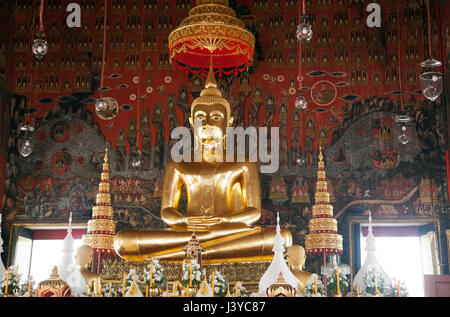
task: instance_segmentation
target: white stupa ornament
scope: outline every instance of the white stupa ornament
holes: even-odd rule
[[[364,264],[355,276],[353,284],[354,287],[358,286],[359,292],[364,292],[366,288],[365,280],[367,272],[368,272],[374,269],[377,270],[377,279],[383,279],[386,285],[390,285],[391,281],[390,277],[386,273],[379,263],[376,257],[376,239],[373,233],[372,222],[371,211],[369,211],[369,219],[368,234],[366,240],[366,245],[365,250],[367,255]]]
[[[267,290],[272,284],[276,283],[281,273],[285,281],[294,288],[295,288],[298,293],[298,284],[297,280],[293,274],[289,269],[284,258],[283,254],[285,250],[284,245],[284,240],[281,234],[280,226],[279,222],[280,220],[279,213],[277,213],[277,222],[276,235],[274,239],[274,248],[273,246],[274,256],[272,262],[262,277],[259,283],[259,294],[265,296]]]
[[[67,234],[63,242],[62,256],[58,270],[60,278],[68,284],[72,288],[72,293],[76,296],[83,293],[86,289],[86,283],[83,277],[77,268],[74,258],[74,245],[75,241],[72,235],[72,211],[69,218],[69,225],[67,230]]]
[[[1,233],[2,231],[1,227],[2,221],[2,215],[0,212],[0,276],[3,276],[6,271],[6,270],[1,259],[1,255],[3,252],[3,241],[1,237]]]

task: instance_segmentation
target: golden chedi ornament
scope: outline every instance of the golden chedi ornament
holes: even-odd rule
[[[38,284],[37,289],[37,297],[72,297],[71,287],[64,281],[60,279],[56,265],[52,270],[52,273],[49,279],[43,281]]]
[[[258,165],[248,160],[244,162],[228,162],[222,157],[217,159],[210,149],[224,147],[227,128],[232,126],[234,119],[231,114],[230,105],[217,87],[212,67],[211,67],[205,87],[200,96],[192,104],[190,121],[194,136],[194,152],[188,153],[191,161],[168,162],[166,167],[161,202],[161,219],[169,227],[162,230],[122,230],[115,237],[114,245],[117,254],[127,261],[141,261],[155,258],[166,261],[183,261],[185,254],[183,250],[194,229],[200,244],[206,250],[201,254],[204,265],[214,261],[229,262],[250,262],[271,260],[273,256],[272,250],[276,233],[276,228],[264,228],[253,225],[261,218],[261,192]],[[181,193],[183,186],[187,192],[187,208],[183,214],[179,210]],[[286,247],[292,245],[292,236],[289,230],[281,230]],[[199,121],[203,122],[201,126],[194,124]]]
[[[108,254],[113,253],[114,255],[114,237],[116,230],[116,223],[113,219],[114,215],[114,210],[111,205],[110,182],[108,151],[106,148],[106,150],[103,167],[103,171],[101,174],[101,180],[98,193],[96,197],[96,205],[92,209],[92,219],[88,221],[88,225],[87,234],[82,237],[83,244],[90,246],[94,249],[94,253]]]
[[[179,67],[183,69],[187,72],[191,69],[202,69],[207,72],[210,60],[212,56],[215,68],[224,69],[232,69],[242,71],[248,66],[252,64],[255,44],[255,38],[253,34],[246,29],[243,22],[236,17],[236,13],[228,5],[228,0],[197,0],[197,5],[189,11],[189,15],[180,23],[179,27],[170,34],[168,39],[171,61],[177,63]]]
[[[337,221],[333,217],[333,207],[330,203],[330,196],[328,192],[325,170],[325,165],[323,159],[322,149],[320,148],[319,152],[318,173],[318,180],[316,185],[315,200],[315,204],[312,208],[312,218],[309,223],[309,228],[310,234],[306,235],[305,240],[305,248],[307,253],[323,253],[327,254],[334,253],[342,254],[342,236],[338,234],[337,227]]]
[[[267,287],[266,293],[267,297],[295,297],[296,295],[296,289],[286,282],[283,276],[282,272],[280,272],[279,276],[276,282],[273,284],[268,288]]]
[[[194,230],[192,234],[192,236],[188,243],[183,249],[186,255],[185,257],[185,261],[189,261],[193,259],[196,259],[201,266],[201,254],[204,250],[201,246],[196,235],[195,230]]]

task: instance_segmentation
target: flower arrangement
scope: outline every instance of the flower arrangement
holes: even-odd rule
[[[11,266],[9,269],[9,277],[8,277],[8,272],[5,272],[0,283],[0,294],[3,296],[11,295],[15,296],[19,296],[20,294],[21,288],[21,284],[22,276],[19,272],[19,268],[16,266]],[[8,287],[7,294],[5,294],[6,292],[6,284],[7,276],[8,278]]]
[[[36,284],[34,280],[31,279],[31,290],[30,287],[30,280],[23,282],[25,283],[20,284],[17,294],[14,294],[18,297],[28,297],[30,294],[30,297],[36,297],[37,295],[37,291],[35,285]]]
[[[316,274],[312,274],[311,279],[310,279],[305,287],[304,292],[304,296],[307,297],[315,297],[316,295],[316,280],[317,282],[317,297],[326,297],[326,290],[324,286],[321,278]]]
[[[137,274],[135,269],[130,269],[127,275],[126,274],[125,283],[125,295],[129,290],[129,289],[136,278],[136,283],[139,284],[139,277]]]
[[[200,266],[200,264],[194,259],[193,258],[190,263],[189,263],[186,263],[183,267],[182,279],[181,283],[183,287],[185,287],[189,286],[190,282],[190,264],[191,263],[192,263],[192,287],[198,287],[201,283],[201,278],[202,274]]]
[[[150,264],[149,262],[144,270],[144,280],[146,285],[150,286],[157,288],[161,288],[166,285],[165,284],[165,272],[163,266],[158,262],[160,261],[156,259],[152,259]],[[152,281],[150,284],[150,280]]]
[[[400,297],[407,297],[409,296],[409,292],[404,282],[400,282],[399,280],[393,279],[392,278],[392,283],[386,287],[383,293],[382,293],[384,297],[399,297],[399,282],[400,284]]]
[[[220,272],[216,271],[214,273],[214,295],[217,297],[224,297],[226,296],[227,288],[227,282],[224,277]],[[210,284],[212,285],[212,274],[209,279]]]
[[[242,282],[238,282],[237,285],[238,285],[237,289],[238,287],[238,297],[249,297],[249,295],[247,289],[243,286]]]
[[[332,272],[326,279],[328,296],[335,296],[338,294],[337,281],[337,272],[338,271],[334,270]],[[344,274],[346,273],[339,272],[339,288],[341,296],[344,296],[344,294],[347,294],[347,290],[349,286],[349,274]]]
[[[377,289],[380,294],[384,295],[384,294],[386,290],[386,283],[384,279],[380,276],[379,271],[377,267],[373,267],[366,272],[365,279],[366,288],[365,291],[365,296],[371,296],[375,295]],[[375,276],[377,276],[377,286],[375,289]]]

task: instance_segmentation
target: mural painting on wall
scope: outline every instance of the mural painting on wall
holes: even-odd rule
[[[311,42],[303,46],[302,61],[303,93],[309,100],[308,110],[294,108],[298,83],[298,48],[290,40],[296,29],[297,10],[287,1],[242,1],[229,1],[249,29],[256,34],[259,47],[254,66],[240,74],[217,76],[219,88],[230,102],[235,127],[280,127],[280,168],[276,175],[261,175],[263,215],[259,223],[263,225],[275,225],[274,212],[280,211],[282,224],[292,230],[295,243],[303,243],[315,189],[318,147],[323,146],[330,192],[336,216],[348,212],[360,213],[365,201],[370,200],[375,217],[426,217],[436,210],[446,189],[444,160],[441,148],[445,139],[438,126],[443,126],[440,99],[433,103],[423,100],[418,79],[406,80],[409,69],[419,72],[418,62],[424,58],[423,50],[411,59],[404,52],[410,40],[403,38],[398,42],[395,34],[417,33],[422,28],[421,7],[417,0],[405,2],[398,9],[406,13],[412,7],[421,14],[411,17],[400,14],[401,20],[410,19],[398,31],[394,22],[397,8],[388,1],[379,1],[386,12],[387,27],[369,30],[361,21],[365,9],[352,2],[340,1],[335,5],[341,15],[334,15],[328,2],[306,1],[307,11],[314,12],[309,21],[318,32]],[[190,104],[203,88],[204,78],[201,73],[188,75],[170,65],[166,44],[169,31],[188,15],[190,6],[178,7],[176,1],[157,2],[150,8],[145,1],[136,1],[137,7],[128,2],[125,10],[119,10],[114,3],[108,24],[110,44],[102,93],[98,92],[101,55],[97,48],[102,40],[102,11],[99,2],[83,14],[84,27],[76,31],[62,26],[63,12],[48,17],[47,23],[54,33],[49,54],[42,62],[27,63],[29,53],[22,44],[30,38],[31,12],[18,6],[14,13],[13,40],[15,65],[23,65],[14,68],[13,90],[16,94],[11,111],[4,202],[5,220],[10,223],[17,221],[65,220],[70,209],[79,220],[89,219],[105,148],[110,150],[112,186],[118,227],[163,227],[159,218],[161,177],[172,146],[169,133],[177,126],[189,126]],[[35,150],[28,159],[20,158],[16,144],[26,109],[30,111],[34,133]],[[94,102],[102,94],[115,98],[119,104],[119,115],[111,121],[102,120],[95,115]],[[405,146],[398,142],[400,127],[396,124],[395,115],[405,112],[414,119],[408,133],[410,142]],[[140,151],[143,162],[140,167],[132,166],[133,159]],[[145,40],[142,50],[137,49],[141,39]],[[398,78],[406,79],[401,86]],[[418,36],[414,43],[422,41]],[[398,74],[399,65],[403,75]]]

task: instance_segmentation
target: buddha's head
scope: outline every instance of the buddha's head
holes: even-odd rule
[[[221,91],[217,88],[217,84],[212,67],[210,67],[209,74],[204,88],[199,97],[194,100],[191,107],[191,116],[189,120],[194,133],[194,136],[197,142],[201,142],[202,145],[215,145],[223,140],[226,134],[226,128],[232,126],[234,119],[231,115],[230,105],[226,99],[222,97]]]
[[[92,247],[87,245],[82,245],[84,246],[79,247],[76,252],[76,262],[79,268],[86,268],[90,265],[93,258],[93,249]]]
[[[303,268],[305,264],[306,258],[306,253],[304,247],[299,245],[293,245],[287,248],[287,261],[289,265],[289,266],[297,268]]]

